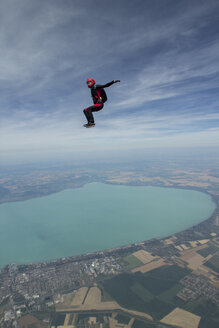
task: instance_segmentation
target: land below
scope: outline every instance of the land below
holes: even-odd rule
[[[15,326],[24,328],[34,327],[111,328],[172,327],[218,327],[219,304],[218,281],[219,259],[218,241],[219,221],[219,178],[216,170],[203,168],[195,169],[185,167],[184,169],[174,165],[163,168],[155,163],[153,168],[146,167],[137,170],[135,166],[100,168],[90,169],[67,166],[64,170],[57,167],[49,168],[45,167],[24,169],[15,171],[8,169],[2,171],[0,177],[0,203],[18,201],[46,195],[69,188],[78,188],[89,182],[100,182],[116,184],[154,186],[193,189],[209,193],[216,203],[217,207],[211,218],[187,230],[162,239],[155,239],[108,250],[60,259],[54,261],[25,265],[9,265],[0,270],[0,326],[4,328]]]

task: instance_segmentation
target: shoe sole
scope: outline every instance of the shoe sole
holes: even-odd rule
[[[91,126],[82,125],[87,128],[95,127],[95,125],[89,125]]]

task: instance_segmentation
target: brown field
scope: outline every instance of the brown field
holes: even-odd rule
[[[180,258],[184,261],[188,263],[188,267],[193,270],[197,270],[205,261],[206,260],[204,257],[197,253],[195,252],[198,250],[208,247],[207,245],[203,245],[189,250],[183,251]]]
[[[191,241],[189,242],[192,247],[197,247],[197,241]]]
[[[203,240],[198,240],[198,242],[202,245],[206,244],[211,240],[207,239],[201,239]]]
[[[212,183],[217,185],[219,182],[219,178],[213,176],[208,174],[208,172],[202,172],[204,173],[188,171],[176,172],[172,171],[169,177],[165,178],[159,176],[149,177],[136,173],[132,172],[126,172],[119,174],[114,175],[110,178],[105,180],[109,182],[125,184],[132,182],[140,181],[146,183],[152,183],[161,184],[168,187],[177,184],[183,187],[190,187],[207,188],[211,188]],[[185,173],[183,178],[180,173]],[[216,191],[215,194],[219,194]],[[176,175],[180,174],[179,176]]]
[[[204,188],[212,186],[211,185],[209,181],[209,183],[207,182],[191,181],[190,181],[186,179],[170,179],[171,182],[175,184],[179,184],[181,186],[187,187],[185,186],[195,187]]]
[[[54,298],[56,303],[56,308],[57,308],[76,307],[82,304],[86,295],[88,288],[89,287],[82,287],[75,292],[69,293],[61,296],[59,295]]]
[[[68,325],[70,318],[70,314],[66,314],[64,324],[64,326],[68,326]]]
[[[56,312],[62,313],[80,311],[80,312],[87,311],[105,311],[103,310],[112,311],[119,310],[126,313],[130,315],[137,316],[151,320],[153,320],[151,316],[146,313],[144,313],[136,311],[129,310],[120,306],[117,302],[113,301],[103,302],[101,302],[101,291],[98,287],[94,286],[96,287],[91,287],[87,295],[84,303],[82,305],[82,302],[76,306],[74,306],[71,304],[59,303],[56,307]],[[87,289],[82,288],[77,291],[78,295],[83,292],[83,296],[85,296],[87,292]],[[66,325],[70,318],[66,316],[65,319],[65,325]]]
[[[203,245],[196,247],[195,248],[184,251],[182,253],[181,257],[183,256],[185,258],[187,257],[188,259],[191,255],[193,256],[197,251],[208,247],[208,245],[204,244],[206,245]]]
[[[57,307],[56,312],[62,313],[64,312],[68,312],[81,311],[79,312],[86,311],[102,311],[106,310],[110,311],[119,310],[128,314],[131,315],[137,316],[151,320],[153,320],[153,319],[149,314],[141,312],[129,310],[120,306],[117,302],[113,301],[109,302],[101,302],[97,304],[83,304],[79,306],[76,308],[70,307],[62,308],[58,308]]]
[[[175,248],[182,252],[183,250],[183,249],[180,245],[176,245],[178,246],[175,246]]]
[[[140,250],[138,251],[133,253],[132,255],[133,255],[137,258],[143,263],[145,264],[150,262],[156,258],[156,257],[153,256],[148,252],[144,250]]]
[[[191,248],[187,246],[184,244],[179,245],[184,249],[182,250],[187,250]]]
[[[135,319],[133,318],[132,317],[127,326],[129,328],[131,328],[133,324]]]
[[[205,260],[205,258],[201,256],[202,255],[195,253],[197,254],[195,254],[188,259],[187,258],[188,268],[189,268],[193,270],[195,270],[199,268],[203,263]]]
[[[177,308],[174,310],[162,319],[161,322],[164,323],[171,325],[172,325],[183,328],[198,328],[201,317],[200,317],[189,312],[181,309],[179,308]]]
[[[44,328],[48,326],[44,324],[35,317],[31,315],[28,314],[24,316],[19,319],[19,322],[20,328],[28,328],[34,326],[36,328]]]
[[[63,298],[63,303],[66,305],[71,305],[75,295],[75,292],[71,292],[73,293],[70,293],[63,295],[62,300]]]
[[[99,288],[97,287],[91,287],[85,300],[84,304],[87,305],[91,304],[92,305],[99,304],[101,301],[101,292]]]
[[[115,302],[113,301],[109,302],[103,302],[96,304],[83,304],[75,308],[75,307],[58,308],[57,307],[56,312],[66,312],[81,311],[98,310],[116,310],[121,307]]]
[[[118,324],[118,321],[116,319],[109,317],[109,327],[112,328],[122,328],[125,326],[122,324]]]
[[[174,243],[176,239],[176,237],[174,236],[171,237],[166,239],[165,238],[164,243],[165,245],[169,245],[174,244]]]
[[[165,263],[163,259],[162,259],[158,260],[159,261],[149,263],[137,268],[133,269],[132,272],[138,272],[145,273],[150,271],[154,269],[162,266],[168,264],[166,263]]]
[[[89,324],[93,324],[91,323],[96,324],[96,317],[89,317]]]
[[[77,306],[82,304],[86,295],[88,288],[89,287],[83,287],[78,290],[77,291],[75,294],[73,299],[71,303],[72,306]]]

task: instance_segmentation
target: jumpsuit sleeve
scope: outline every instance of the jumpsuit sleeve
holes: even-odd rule
[[[115,83],[114,80],[110,82],[103,85],[98,84],[98,85],[95,86],[98,88],[105,88],[110,86]]]

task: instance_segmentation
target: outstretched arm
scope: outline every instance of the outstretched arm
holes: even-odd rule
[[[105,88],[111,86],[112,84],[120,82],[120,80],[114,80],[110,82],[105,84],[106,85],[99,85],[98,83],[97,87],[101,88]]]

